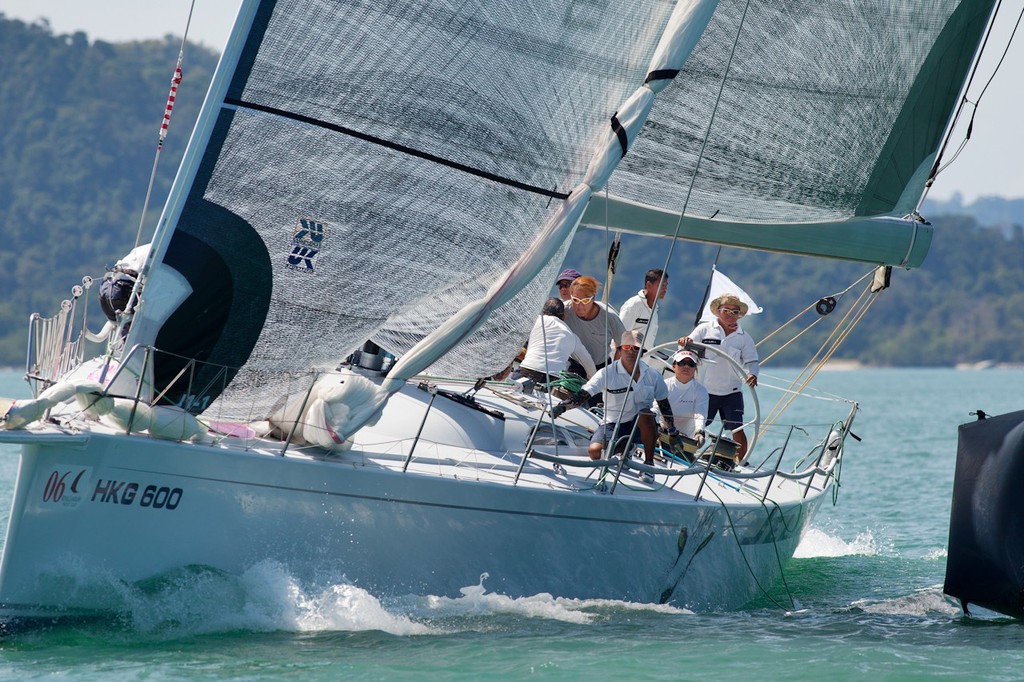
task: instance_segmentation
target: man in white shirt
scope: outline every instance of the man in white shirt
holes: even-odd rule
[[[739,319],[748,311],[748,306],[733,294],[724,294],[711,301],[710,309],[717,319],[699,324],[688,337],[679,338],[678,343],[683,347],[688,341],[717,346],[740,364],[747,373],[745,378],[739,377],[730,364],[724,361],[709,363],[703,374],[702,380],[709,393],[708,422],[719,415],[726,430],[733,430],[733,437],[739,445],[737,452],[737,462],[742,464],[747,452],[747,439],[742,429],[744,408],[742,390],[743,383],[755,388],[759,371],[759,358],[753,338],[739,327]]]
[[[588,378],[594,375],[596,368],[593,360],[580,339],[563,321],[564,305],[558,298],[550,297],[545,303],[541,314],[532,328],[527,345],[527,350],[520,364],[519,373],[541,383],[548,383],[558,379],[560,372],[568,368],[570,357],[574,358],[582,367],[586,374],[584,378]]]
[[[626,330],[632,330],[637,332],[645,350],[650,350],[655,345],[658,328],[658,313],[656,302],[663,299],[667,291],[668,277],[662,269],[650,269],[645,273],[644,288],[624,303],[619,310],[619,317]]]
[[[574,395],[553,408],[552,415],[556,418],[566,411],[587,402],[592,395],[604,393],[604,416],[601,424],[592,436],[588,451],[590,459],[601,459],[608,444],[613,443],[613,452],[619,452],[632,445],[634,429],[638,430],[644,447],[645,464],[652,465],[657,437],[657,428],[650,405],[657,400],[661,412],[668,420],[672,420],[672,408],[668,401],[668,389],[661,375],[640,359],[639,341],[634,332],[626,331],[616,345],[613,362],[601,369]],[[653,483],[653,477],[645,471],[641,478],[648,483]]]

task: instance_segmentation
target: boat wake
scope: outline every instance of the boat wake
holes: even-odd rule
[[[878,600],[867,599],[857,600],[850,605],[854,608],[865,613],[889,616],[905,616],[922,617],[938,615],[953,617],[960,615],[960,609],[952,599],[943,594],[941,584],[919,589],[912,594]]]
[[[677,607],[659,604],[648,604],[602,599],[579,599],[559,598],[547,593],[517,598],[487,592],[484,583],[489,576],[483,572],[479,584],[462,588],[460,598],[433,597],[417,598],[406,605],[416,612],[416,617],[443,618],[449,621],[464,617],[494,615],[508,615],[552,620],[580,624],[586,624],[601,620],[608,611],[634,610],[648,612],[672,614],[693,613]]]
[[[96,619],[131,635],[165,639],[237,631],[317,633],[326,632],[382,632],[397,636],[439,635],[490,629],[491,618],[536,619],[583,625],[604,621],[616,612],[637,611],[666,614],[690,614],[687,610],[672,606],[597,599],[584,600],[557,598],[548,593],[515,598],[485,590],[486,573],[481,574],[479,584],[462,587],[460,597],[411,595],[383,600],[360,587],[345,582],[313,587],[302,585],[282,564],[265,560],[237,576],[204,566],[187,566],[135,584],[107,583],[101,590],[116,597],[109,618]],[[7,625],[8,630],[34,629],[54,625],[50,618]],[[100,587],[92,580],[89,590]]]
[[[821,530],[812,528],[807,533],[798,546],[793,558],[837,557],[854,555],[875,556],[890,553],[891,547],[880,545],[871,531],[865,531],[857,535],[852,541],[848,543],[841,539],[830,535]]]

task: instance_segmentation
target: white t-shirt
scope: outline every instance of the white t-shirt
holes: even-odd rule
[[[569,356],[574,357],[583,367],[589,377],[594,375],[596,368],[593,360],[580,339],[562,320],[550,315],[540,315],[531,330],[527,346],[527,351],[520,365],[528,369],[552,375],[557,375],[568,367]]]
[[[673,417],[673,424],[680,433],[693,438],[698,431],[703,431],[707,418],[709,406],[709,395],[707,390],[701,383],[694,379],[684,384],[678,381],[674,375],[665,380],[668,390],[668,399],[672,409]],[[656,402],[653,402],[653,409],[660,423],[661,419],[661,414]]]
[[[699,324],[689,336],[693,341],[716,346],[733,358],[751,374],[757,376],[759,372],[759,357],[752,337],[744,332],[741,327],[728,336],[717,319]],[[706,358],[712,362],[705,361],[702,365],[700,379],[710,394],[717,395],[726,395],[740,391],[744,380],[738,376],[731,364],[722,358],[716,359],[716,354],[708,353]]]
[[[592,396],[603,392],[604,408],[603,422],[608,424],[625,422],[633,418],[643,409],[648,409],[654,401],[668,398],[668,390],[665,382],[661,375],[641,360],[636,361],[640,369],[638,379],[632,380],[620,361],[615,361],[600,370],[581,388]]]
[[[619,310],[619,317],[626,331],[635,330],[642,340],[643,349],[649,350],[655,345],[658,328],[658,311],[651,308],[647,303],[645,291],[641,289],[638,294],[628,299]]]

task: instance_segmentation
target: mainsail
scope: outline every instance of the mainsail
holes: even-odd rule
[[[476,300],[516,265],[585,177],[616,113],[651,75],[650,66],[680,6],[715,5],[714,0],[673,3],[662,0],[445,3],[416,1],[335,3],[324,0],[247,0],[243,5],[158,229],[143,297],[127,343],[158,347],[153,383],[162,392],[193,357],[209,364],[163,393],[162,398],[201,412],[217,395],[222,416],[261,418],[279,396],[308,386],[310,370],[329,369],[368,339],[401,356]],[[753,3],[724,0],[707,26],[694,18],[696,49],[610,183],[611,194],[640,209],[623,229],[643,230],[649,212],[721,216],[708,229],[832,221],[910,211],[916,203],[992,1]],[[470,377],[488,376],[510,362],[548,292],[572,233],[562,230],[545,267],[469,336],[432,364],[433,373]]]
[[[802,2],[757,2],[722,0],[703,38],[673,84],[655,106],[648,126],[610,184],[611,200],[595,200],[585,222],[638,233],[679,236],[716,243],[897,265],[918,266],[928,250],[931,230],[911,221],[896,220],[916,209],[994,4],[992,0],[945,1],[833,0]]]

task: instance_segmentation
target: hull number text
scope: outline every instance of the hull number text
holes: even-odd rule
[[[147,508],[172,510],[176,509],[183,495],[182,489],[151,485],[141,487],[139,483],[99,479],[96,483],[92,494],[91,501],[127,505],[136,504],[141,507]]]

